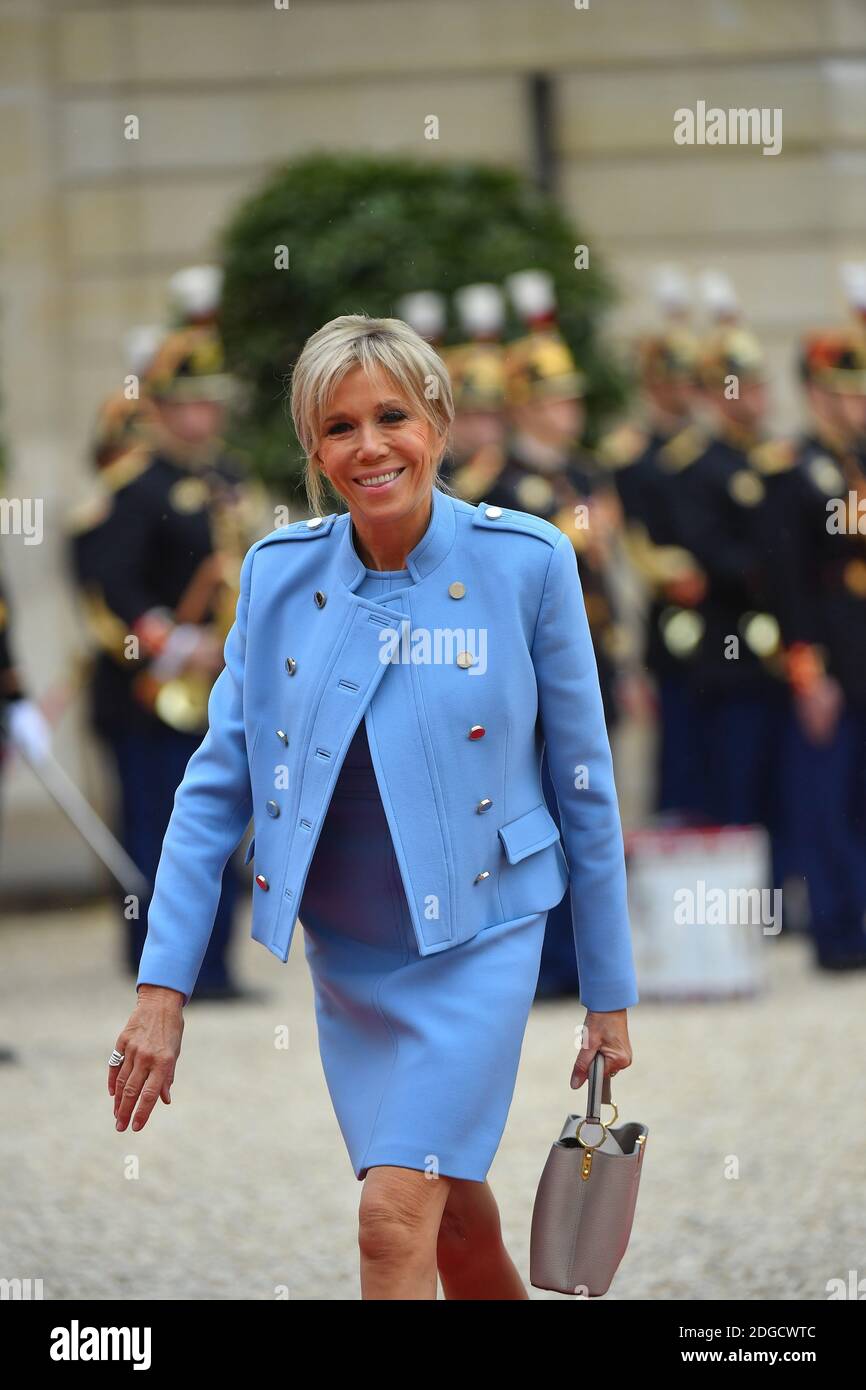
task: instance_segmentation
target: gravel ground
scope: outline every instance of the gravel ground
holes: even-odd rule
[[[119,943],[109,907],[7,919],[2,931],[3,1001],[0,1041],[15,1045],[19,1059],[3,1068],[3,1207],[0,1277],[42,1278],[45,1299],[358,1299],[356,1228],[360,1193],[331,1108],[317,1049],[312,994],[299,927],[286,967],[249,938],[246,918],[236,928],[237,974],[269,991],[266,1002],[240,1005],[190,1004],[171,1107],[159,1104],[142,1134],[116,1133],[106,1082],[106,1059],[134,1003],[134,984],[118,970]],[[768,989],[757,999],[699,1005],[641,1004],[629,1014],[635,1064],[613,1082],[621,1119],[641,1119],[650,1132],[632,1239],[607,1299],[825,1299],[830,1278],[866,1277],[866,1088],[862,1066],[864,976],[816,974],[803,939],[768,938]],[[531,1203],[543,1163],[569,1109],[580,1111],[585,1093],[569,1091],[573,1031],[584,1012],[578,1004],[545,1002],[532,1009],[508,1126],[488,1178],[500,1205],[506,1241],[527,1285]],[[289,1049],[275,1047],[275,1029],[288,1028]],[[529,1288],[533,1300],[561,1297]]]

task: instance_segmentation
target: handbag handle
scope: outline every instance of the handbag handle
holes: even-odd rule
[[[586,1122],[601,1123],[600,1114],[601,1107],[605,1104],[612,1105],[610,1082],[610,1076],[604,1076],[605,1057],[599,1050],[595,1055],[590,1065],[588,1076],[588,1089],[586,1115]]]

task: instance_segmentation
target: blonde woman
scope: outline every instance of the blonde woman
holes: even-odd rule
[[[627,911],[622,839],[598,681],[571,540],[553,525],[528,513],[465,503],[442,488],[438,474],[453,414],[449,376],[439,355],[401,320],[347,314],[328,323],[308,339],[292,374],[292,412],[307,459],[307,490],[315,515],[265,535],[244,557],[237,614],[209,707],[209,731],[188,765],[164,841],[140,965],[137,1008],[115,1044],[123,1062],[109,1071],[119,1128],[144,1125],[159,1095],[168,1102],[188,1002],[208,940],[223,866],[254,819],[253,938],[285,962],[298,919],[314,984],[319,1043],[327,1083],[354,1173],[362,1183],[359,1223],[362,1298],[436,1299],[438,1271],[446,1298],[523,1299],[528,1294],[502,1241],[498,1210],[486,1177],[504,1130],[538,973],[547,910],[570,891],[585,1020],[571,1084],[581,1086],[599,1049],[609,1076],[631,1064],[626,1012],[637,996]],[[564,845],[543,798],[539,765],[545,740],[562,820]],[[326,513],[328,491],[346,508]]]

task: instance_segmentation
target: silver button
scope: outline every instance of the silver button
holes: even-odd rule
[[[485,516],[489,518],[499,518],[502,514],[502,508],[498,506],[489,506],[485,508]]]
[[[266,809],[269,816],[276,819],[280,814],[280,809],[276,801],[270,799],[266,804]]]
[[[474,881],[476,883],[490,877],[490,871],[484,870],[479,873],[476,877]]]
[[[323,608],[327,602],[326,595],[321,591],[315,591],[314,596],[314,600],[318,608]]]
[[[456,663],[459,667],[465,669],[470,667],[475,664],[475,659],[471,653],[465,651],[457,654]]]
[[[466,594],[465,585],[460,581],[454,581],[449,586],[448,591],[450,596],[455,599],[460,599]]]
[[[276,732],[277,736],[283,744],[287,746],[289,741],[287,733],[281,729],[277,729]]]
[[[288,675],[294,675],[297,668],[297,661],[292,657],[290,656],[286,658],[285,664]]]
[[[488,798],[484,798],[476,805],[476,812],[480,813],[490,808],[492,804],[492,799]]]
[[[324,518],[320,516],[316,516],[307,520],[306,524],[309,529],[317,529],[323,522]]]

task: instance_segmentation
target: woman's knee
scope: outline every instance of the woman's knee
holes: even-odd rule
[[[434,1248],[443,1206],[448,1196],[442,1179],[430,1179],[420,1170],[392,1169],[387,1172],[378,1171],[376,1179],[370,1183],[370,1176],[378,1170],[370,1169],[360,1201],[358,1237],[361,1252],[367,1259],[403,1261],[413,1252],[425,1247]]]

